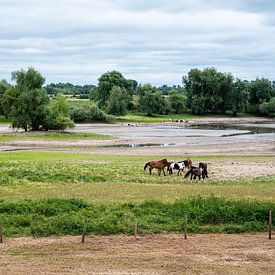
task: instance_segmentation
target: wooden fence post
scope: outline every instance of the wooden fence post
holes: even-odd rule
[[[2,228],[4,227],[2,227],[2,223],[0,221],[0,243],[3,243]]]
[[[187,239],[187,215],[185,215],[184,224],[184,239]]]
[[[138,230],[137,227],[137,221],[136,219],[135,224],[134,230],[135,238],[137,238],[137,233],[138,235],[137,230]]]
[[[272,210],[269,210],[269,240],[271,240],[272,230]]]
[[[85,240],[85,236],[87,228],[87,218],[85,218],[84,220],[83,227],[82,238],[82,242],[83,244]]]

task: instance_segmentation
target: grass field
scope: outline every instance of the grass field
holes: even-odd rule
[[[152,177],[142,170],[146,161],[157,157],[96,155],[86,154],[52,153],[40,152],[26,152],[22,153],[0,153],[0,185],[2,186],[1,199],[13,199],[58,197],[65,198],[77,197],[92,203],[135,202],[141,202],[145,200],[159,200],[165,202],[172,202],[180,198],[185,198],[196,195],[208,196],[212,195],[229,198],[248,198],[268,200],[275,200],[275,176],[242,179],[222,180],[212,179],[202,182],[186,180],[181,177],[157,177],[155,171]],[[197,156],[192,159],[195,162],[201,160],[214,162],[232,159],[232,156]],[[250,156],[234,156],[235,160],[247,160]],[[275,160],[273,156],[252,158],[255,160],[268,159]]]
[[[112,138],[111,136],[102,134],[90,133],[86,133],[54,132],[34,132],[36,133],[30,132],[20,132],[18,133],[8,133],[10,134],[4,133],[0,134],[0,142],[4,142],[14,140],[33,139],[37,139],[58,140],[65,140],[84,139],[108,139]]]
[[[145,163],[154,157],[134,156],[121,156],[41,152],[0,153],[0,218],[3,222],[6,229],[5,234],[10,236],[33,235],[45,235],[80,234],[82,220],[85,215],[91,218],[94,222],[89,229],[89,232],[98,234],[131,233],[134,220],[138,217],[140,221],[143,232],[173,232],[181,230],[181,217],[186,213],[193,216],[190,223],[190,227],[193,232],[240,232],[264,230],[266,225],[266,214],[269,208],[275,209],[275,175],[253,178],[234,178],[227,180],[211,179],[204,181],[191,181],[175,175],[170,177],[156,176],[156,172],[151,176],[143,168]],[[274,157],[251,156],[195,156],[192,161],[197,162],[202,159],[207,162],[227,161],[233,159],[240,162],[249,160],[274,162]]]

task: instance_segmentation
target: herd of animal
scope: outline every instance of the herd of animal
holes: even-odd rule
[[[192,165],[192,161],[189,157],[188,159],[177,162],[170,162],[166,159],[165,159],[154,161],[147,162],[144,167],[144,171],[148,166],[149,168],[149,172],[151,176],[153,168],[158,169],[158,173],[159,177],[162,171],[165,177],[165,175],[166,175],[164,170],[167,168],[167,172],[171,175],[172,175],[174,170],[175,170],[179,171],[177,172],[178,176],[182,174],[185,169],[189,169],[184,176],[186,178],[190,177],[191,181],[193,179],[199,178],[199,180],[203,179],[207,177],[208,179],[207,164],[207,163],[200,162],[198,167]]]

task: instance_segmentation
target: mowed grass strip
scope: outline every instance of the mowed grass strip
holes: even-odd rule
[[[172,176],[173,177],[156,176],[156,172],[151,176],[143,168],[145,163],[150,160],[164,158],[165,156],[152,157],[136,156],[119,156],[103,155],[42,152],[11,152],[0,154],[0,199],[15,200],[29,198],[33,199],[40,198],[79,198],[93,204],[107,204],[115,202],[142,202],[146,200],[157,200],[165,202],[172,202],[178,199],[197,195],[206,196],[212,195],[229,198],[248,198],[275,201],[275,175],[255,178],[239,178],[225,180],[213,179],[208,179],[204,181],[191,181],[182,177]],[[206,162],[251,161],[261,162],[265,161],[274,162],[275,157],[237,156],[197,156],[191,159],[195,162],[202,160]]]

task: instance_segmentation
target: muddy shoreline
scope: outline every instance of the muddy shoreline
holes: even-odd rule
[[[8,151],[35,150],[81,152],[100,154],[135,155],[215,155],[232,154],[259,155],[257,154],[271,155],[275,154],[275,130],[271,127],[271,132],[258,134],[237,132],[234,130],[221,130],[222,132],[215,130],[199,130],[199,133],[206,133],[206,135],[192,135],[197,132],[192,132],[193,126],[198,127],[208,125],[226,125],[230,126],[250,123],[259,124],[266,124],[275,125],[275,119],[257,118],[205,118],[207,119],[193,120],[183,124],[175,122],[157,123],[140,123],[130,127],[125,124],[78,124],[69,132],[91,132],[107,134],[111,134],[114,138],[105,140],[85,139],[61,140],[55,140],[31,138],[16,139],[0,143],[0,147],[1,151]],[[0,131],[6,133],[12,132],[7,126],[1,126]]]

